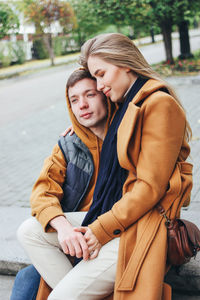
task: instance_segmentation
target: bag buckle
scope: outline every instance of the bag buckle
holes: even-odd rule
[[[167,216],[165,211],[159,214],[161,215],[161,216],[165,218],[165,223],[166,227],[169,227],[171,223],[171,221]]]

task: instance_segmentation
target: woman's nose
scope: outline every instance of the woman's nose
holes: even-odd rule
[[[97,79],[97,89],[98,91],[102,91],[104,89],[104,85],[103,82]]]

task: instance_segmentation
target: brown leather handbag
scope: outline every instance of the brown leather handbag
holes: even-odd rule
[[[182,219],[175,218],[177,219],[172,220],[168,218],[164,209],[161,205],[156,205],[159,212],[166,220],[165,224],[167,228],[168,249],[167,254],[167,262],[171,265],[178,266],[189,262],[191,258],[196,256],[197,252],[200,251],[200,231],[197,226],[193,223],[189,221]]]

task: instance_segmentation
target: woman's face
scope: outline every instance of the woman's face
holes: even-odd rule
[[[138,77],[132,73],[129,68],[123,67],[119,67],[109,63],[100,58],[96,56],[90,56],[88,60],[88,67],[90,72],[92,76],[96,78],[97,82],[97,90],[101,91],[114,102],[123,102],[123,97],[126,92],[129,88],[134,82],[137,78]]]

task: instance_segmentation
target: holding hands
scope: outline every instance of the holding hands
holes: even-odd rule
[[[50,221],[50,225],[57,231],[58,235],[58,240],[63,252],[70,255],[71,256],[76,256],[77,258],[81,258],[81,256],[84,260],[93,259],[97,257],[101,247],[101,245],[98,241],[95,235],[94,235],[89,227],[78,227],[74,228],[67,220],[64,216],[58,216]]]
[[[88,227],[78,227],[73,229],[77,232],[80,232],[84,234],[84,237],[87,243],[90,255],[89,259],[93,259],[97,257],[100,250],[102,246],[99,242],[95,235],[93,234],[92,230]]]

